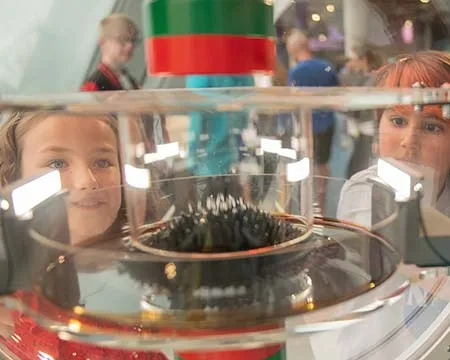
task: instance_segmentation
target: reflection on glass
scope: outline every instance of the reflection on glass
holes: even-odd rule
[[[15,216],[20,217],[30,212],[33,208],[59,192],[62,188],[60,174],[58,170],[53,170],[45,174],[40,176],[32,180],[21,186],[15,188],[11,193],[13,210],[14,209]]]

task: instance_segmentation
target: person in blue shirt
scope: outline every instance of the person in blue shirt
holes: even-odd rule
[[[203,193],[210,195],[216,192],[223,192],[227,187],[230,193],[240,192],[235,188],[240,186],[237,181],[234,182],[230,180],[237,177],[216,177],[220,175],[232,174],[234,167],[239,164],[244,146],[241,134],[243,129],[247,128],[248,122],[248,112],[194,112],[190,114],[188,149],[188,166],[194,176],[209,178],[196,187]],[[249,75],[191,75],[186,78],[186,87],[193,89],[218,88],[247,87],[254,86],[253,76]],[[225,96],[222,94],[213,94],[210,96]],[[222,180],[230,183],[223,185]]]
[[[296,64],[289,70],[288,79],[288,86],[305,87],[335,87],[339,85],[338,76],[337,72],[332,64],[325,60],[313,56],[309,46],[309,40],[302,32],[295,30],[289,36],[287,40],[287,49],[290,59]],[[313,126],[312,126],[314,142],[314,160],[319,177],[317,181],[317,187],[316,191],[318,196],[317,200],[320,210],[324,208],[326,181],[324,177],[328,177],[329,173],[328,164],[330,156],[334,127],[335,116],[333,112],[315,111],[312,116]]]

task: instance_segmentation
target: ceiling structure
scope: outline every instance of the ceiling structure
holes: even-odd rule
[[[380,19],[382,19],[385,29],[379,29],[388,33],[395,43],[401,42],[401,34],[402,28],[406,21],[414,25],[415,33],[419,35],[423,34],[427,25],[432,35],[433,41],[445,38],[449,38],[450,20],[450,0],[367,0],[373,14]],[[344,34],[343,17],[343,3],[347,0],[275,0],[274,2],[277,14],[281,14],[280,19],[284,28],[298,27],[300,12],[307,12],[306,16],[308,20],[307,28],[313,37],[317,37],[331,28],[341,34]],[[314,13],[320,16],[320,21],[314,21],[312,17]],[[285,8],[281,12],[277,5]],[[331,4],[332,12],[328,11]]]
[[[405,19],[421,19],[428,16],[434,16],[437,12],[436,7],[431,0],[427,3],[425,3],[419,0],[369,0],[370,4],[379,11],[383,13],[390,19],[397,19],[405,21]]]
[[[405,23],[410,21],[414,26],[416,34],[423,35],[428,27],[434,40],[438,40],[441,38],[448,37],[448,33],[450,12],[450,3],[446,0],[430,0],[430,2],[418,0],[369,0],[371,5],[375,11],[380,12],[386,20],[388,30],[394,39],[399,40],[402,28]]]

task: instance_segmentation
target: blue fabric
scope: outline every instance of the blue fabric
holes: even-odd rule
[[[244,146],[241,134],[242,130],[247,127],[248,118],[248,114],[244,112],[218,112],[214,113],[198,112],[192,112],[190,116],[188,148],[188,161],[190,169],[196,176],[209,176],[230,173],[232,165],[237,163],[242,156],[240,151]],[[186,82],[186,88],[209,88],[232,87],[246,87],[254,85],[253,77],[249,75],[236,76],[220,75],[192,75],[187,77]]]
[[[338,76],[334,66],[325,60],[317,58],[312,58],[312,59],[301,61],[295,66],[289,70],[288,83],[289,86],[304,87],[334,87],[339,85]],[[333,112],[315,111],[313,114],[313,133],[315,134],[324,132],[330,128],[334,123],[335,116]]]

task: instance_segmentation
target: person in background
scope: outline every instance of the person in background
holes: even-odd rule
[[[345,65],[339,73],[339,78],[341,86],[366,86],[367,82],[372,78],[372,72],[377,69],[382,65],[383,61],[382,57],[369,45],[362,45],[353,47]]]
[[[119,13],[114,13],[101,20],[100,25],[99,45],[101,56],[101,60],[97,68],[81,86],[81,91],[107,91],[136,90],[140,89],[139,83],[130,75],[125,66],[133,58],[135,47],[141,41],[139,28],[131,18],[125,14]],[[152,151],[158,144],[169,143],[169,137],[166,125],[166,118],[161,114],[154,114],[150,115],[145,115],[143,125],[148,136],[152,141]]]
[[[114,13],[103,19],[100,23],[99,45],[101,56],[101,61],[97,68],[81,86],[81,91],[107,91],[133,89],[140,89],[138,82],[127,72],[125,65],[133,58],[135,47],[140,41],[140,33],[138,28],[131,18],[124,14],[118,13]]]
[[[375,132],[375,114],[373,110],[351,112],[346,114],[347,128],[351,136],[355,138],[354,148],[348,165],[347,176],[349,178],[359,171],[367,168],[370,164],[372,157],[372,145]],[[340,81],[342,86],[359,87],[357,86],[369,87],[373,85],[373,72],[383,64],[382,58],[369,46],[364,45],[362,46],[357,46],[353,48],[345,69],[340,74]]]
[[[289,36],[287,40],[287,50],[292,62],[296,64],[289,70],[288,79],[288,86],[305,87],[334,87],[339,85],[338,76],[334,66],[326,60],[314,57],[309,46],[309,41],[305,34],[295,29]],[[329,162],[334,129],[335,116],[333,112],[315,111],[313,115],[314,159],[319,177],[316,183],[317,202],[320,209],[324,210],[325,195],[327,182],[326,178],[329,174],[328,162]]]

